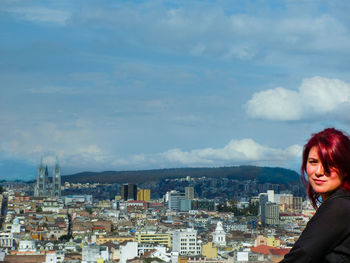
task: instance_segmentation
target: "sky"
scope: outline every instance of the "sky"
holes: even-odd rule
[[[276,1],[230,0],[124,1],[62,0],[58,1],[0,0],[0,179],[35,179],[37,166],[42,162],[51,167],[58,161],[64,175],[85,171],[130,170],[190,167],[211,167],[245,165],[271,166],[299,170],[302,148],[311,134],[332,126],[350,133],[350,16],[350,2],[338,0],[287,0]]]

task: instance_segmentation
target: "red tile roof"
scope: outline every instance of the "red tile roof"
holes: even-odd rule
[[[275,249],[275,247],[264,245],[260,245],[256,247],[252,247],[250,248],[253,253],[257,253],[267,255],[269,254],[270,249]]]

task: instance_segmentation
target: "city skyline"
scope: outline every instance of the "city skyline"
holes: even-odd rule
[[[5,1],[0,5],[0,75],[1,85],[0,108],[0,179],[34,179],[40,160],[52,167],[58,158],[62,171],[62,175],[85,171],[131,170],[186,167],[211,167],[243,165],[276,166],[299,170],[302,147],[311,134],[331,125],[350,133],[348,111],[350,107],[350,84],[348,56],[350,52],[350,19],[347,14],[350,4],[343,1],[283,1],[275,2],[253,1],[180,1],[88,1]]]

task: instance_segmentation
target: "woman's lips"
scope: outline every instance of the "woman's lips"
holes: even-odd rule
[[[313,179],[313,181],[317,184],[322,184],[326,182],[326,181],[318,179]]]

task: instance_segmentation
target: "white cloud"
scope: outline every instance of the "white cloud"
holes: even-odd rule
[[[197,149],[189,152],[182,151],[179,149],[173,149],[161,154],[164,158],[173,163],[188,165],[195,165],[199,166],[208,165],[224,165],[244,163],[262,163],[267,162],[268,164],[285,162],[300,155],[301,151],[301,146],[296,145],[283,149],[272,148],[261,145],[250,139],[243,139],[241,140],[231,140],[225,147],[216,149],[212,148]]]
[[[312,78],[307,78],[303,80],[301,85],[297,91],[287,89],[280,87],[255,93],[249,101],[245,105],[246,112],[250,117],[264,119],[284,121],[297,120],[318,116],[335,112],[339,109],[346,107],[350,107],[350,84],[338,79],[331,79],[317,76]]]
[[[289,165],[294,162],[296,158],[300,158],[302,150],[302,147],[298,145],[293,145],[284,149],[274,148],[261,145],[251,139],[244,139],[240,140],[231,140],[227,145],[222,148],[210,148],[196,149],[189,151],[184,151],[177,148],[168,150],[168,151],[156,154],[147,154],[133,155],[129,157],[117,158],[113,161],[113,165],[117,167],[150,168],[154,168],[154,166],[165,165],[165,167],[202,167],[225,166],[244,164],[291,167]]]
[[[7,10],[8,12],[20,17],[25,20],[31,21],[33,22],[50,23],[60,25],[65,25],[68,19],[70,19],[71,15],[70,13],[66,11],[53,9],[44,7],[16,7],[18,8],[14,8]]]

